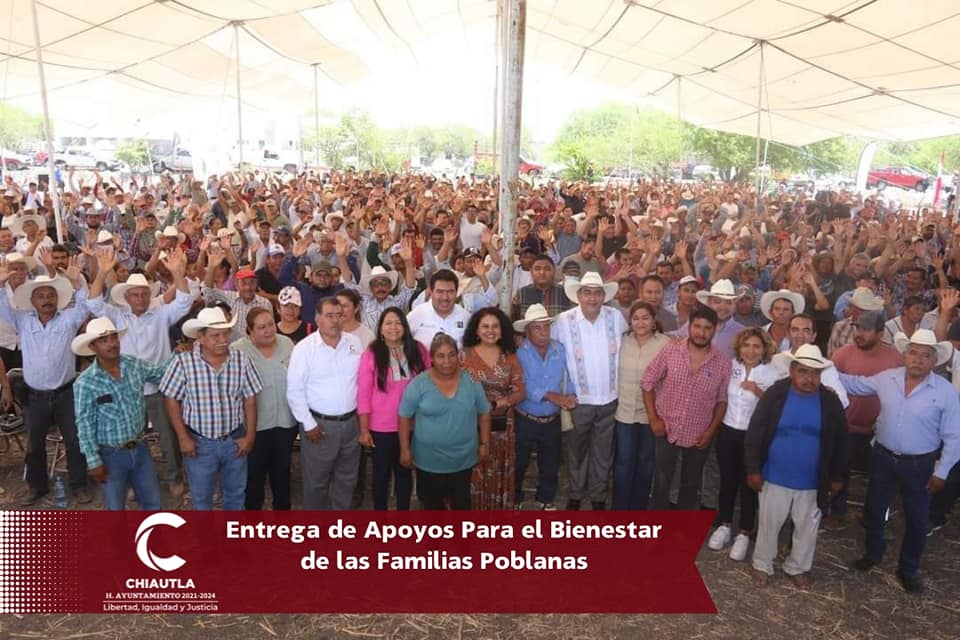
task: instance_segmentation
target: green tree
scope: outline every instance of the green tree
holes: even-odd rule
[[[120,161],[125,163],[133,170],[138,170],[149,165],[150,161],[150,155],[147,141],[143,139],[126,139],[118,144],[115,151],[115,158]]]
[[[13,105],[0,103],[0,146],[14,151],[24,142],[28,140],[43,138],[42,118]]]

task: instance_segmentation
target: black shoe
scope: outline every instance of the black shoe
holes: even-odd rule
[[[921,579],[917,575],[909,576],[898,572],[898,577],[904,590],[909,593],[923,593],[924,587]]]
[[[581,504],[580,500],[574,499],[569,499],[566,505],[566,510],[573,511],[579,511],[581,508]]]
[[[857,560],[852,563],[853,568],[858,571],[866,572],[879,564],[880,563],[867,556],[863,556]]]
[[[82,486],[71,489],[73,496],[79,504],[90,504],[93,500],[93,496],[90,490],[87,486]]]
[[[34,489],[30,489],[21,501],[20,506],[31,506],[35,504],[48,494],[48,490]]]
[[[592,501],[591,506],[592,504],[592,510],[597,511],[602,511],[606,509],[606,505],[605,501]]]

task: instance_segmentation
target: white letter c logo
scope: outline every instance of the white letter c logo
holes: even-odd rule
[[[187,562],[179,556],[160,557],[153,554],[150,550],[148,544],[150,534],[155,527],[163,525],[178,528],[187,522],[176,513],[160,512],[151,515],[144,519],[139,527],[135,536],[136,550],[139,559],[146,566],[156,571],[164,571],[169,572],[176,571]]]

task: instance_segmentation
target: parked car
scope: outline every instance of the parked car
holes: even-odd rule
[[[0,155],[2,155],[5,169],[10,170],[20,170],[27,169],[30,164],[30,159],[26,156],[4,149]]]
[[[719,181],[721,178],[719,171],[710,165],[695,165],[691,172],[691,178],[696,181]]]
[[[882,189],[889,185],[907,189],[911,189],[921,192],[926,191],[932,181],[931,176],[921,170],[906,166],[890,166],[872,170],[868,174],[866,186],[872,188]]]
[[[79,147],[71,147],[55,154],[55,164],[59,166],[76,168],[81,169],[95,169],[99,171],[110,170],[118,170],[122,167],[122,163],[112,158],[105,155],[95,155],[92,151]]]
[[[519,159],[519,174],[528,176],[529,177],[537,177],[542,173],[544,168],[542,165],[526,160],[522,156]]]
[[[154,158],[153,167],[155,172],[160,172],[169,170],[176,171],[193,171],[193,159],[191,153],[187,149],[177,148],[174,154]]]
[[[258,165],[260,168],[272,170],[276,172],[284,171],[292,175],[298,174],[298,164],[294,159],[286,157],[281,157],[281,155],[268,149],[262,150],[262,159]]]

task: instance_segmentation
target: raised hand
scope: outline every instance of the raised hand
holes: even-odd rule
[[[80,256],[71,256],[68,260],[68,266],[65,272],[65,276],[68,278],[75,288],[82,286],[83,282],[82,270],[80,266]]]
[[[346,256],[349,250],[349,241],[347,237],[341,234],[337,234],[335,240],[335,250],[337,256]]]
[[[299,238],[294,245],[292,252],[294,256],[299,258],[305,255],[312,242],[312,236],[307,232],[303,237]]]
[[[43,246],[37,250],[37,255],[42,265],[47,268],[47,270],[52,272],[54,268],[54,264],[52,254],[49,247]]]
[[[97,247],[95,251],[95,256],[98,267],[98,273],[106,273],[112,270],[116,264],[116,260],[114,250],[110,247]]]
[[[402,259],[406,262],[413,262],[413,249],[412,244],[409,238],[403,238],[400,243],[401,246],[399,254]]]
[[[175,276],[184,276],[186,272],[187,259],[183,250],[178,248],[166,252],[162,260],[163,264],[169,272]]]

